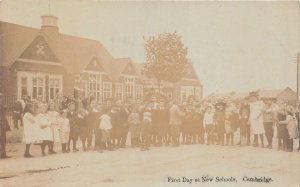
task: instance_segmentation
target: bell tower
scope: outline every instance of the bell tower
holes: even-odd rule
[[[42,21],[41,28],[42,31],[46,33],[45,34],[49,35],[58,34],[58,29],[59,31],[57,23],[58,18],[55,16],[50,14],[46,14],[41,16]]]

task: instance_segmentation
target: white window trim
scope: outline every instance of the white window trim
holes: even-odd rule
[[[86,72],[88,77],[86,82],[85,83],[85,97],[89,96],[90,92],[89,85],[91,83],[90,78],[91,73],[93,75],[97,75],[95,76],[99,75],[100,79],[99,77],[99,83],[97,79],[96,80],[96,87],[97,89],[97,84],[99,84],[99,98],[97,98],[97,94],[95,95],[94,95],[96,99],[96,100],[101,101],[103,100],[103,85],[102,74],[106,74],[103,72],[95,71],[91,71],[85,70],[84,71],[85,74]],[[98,90],[95,91],[98,92]]]
[[[136,84],[136,88],[135,92],[136,90],[135,94],[136,96],[135,97],[139,99],[143,100],[144,93],[143,95],[144,90],[144,86],[141,84]],[[140,98],[136,97],[138,96],[137,92],[139,89],[140,94]]]
[[[105,95],[104,92],[105,85],[109,85],[110,89],[109,98],[112,98],[113,93],[112,92],[112,83],[110,82],[103,82],[103,86],[102,99],[103,101],[108,98],[104,98]]]
[[[132,86],[132,99],[135,99],[136,97],[136,80],[137,76],[133,75],[129,75],[121,74],[123,76],[124,80],[124,87],[123,85],[124,90],[123,99],[125,95],[126,98],[127,96],[127,91],[126,87],[127,85]],[[132,82],[127,83],[125,82],[125,78],[131,78],[135,80]]]
[[[33,78],[39,78],[39,77],[43,78],[43,85],[44,83],[43,92],[43,100],[45,100],[46,94],[46,81],[45,77],[48,76],[49,80],[51,78],[59,79],[60,81],[60,93],[62,93],[63,87],[63,75],[58,74],[46,73],[40,72],[22,71],[18,71],[17,74],[17,98],[21,99],[21,79],[22,77],[26,77],[27,79],[27,95],[28,95],[32,98]],[[48,91],[49,95],[48,96],[48,100],[50,100],[50,87],[48,84]],[[48,83],[49,85],[49,82]]]
[[[118,99],[123,100],[124,98],[124,85],[121,83],[115,83],[115,97]],[[118,98],[118,93],[121,93],[121,98]],[[121,88],[119,91],[119,86]]]

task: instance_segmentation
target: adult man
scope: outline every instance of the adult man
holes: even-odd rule
[[[265,131],[265,135],[267,139],[268,143],[267,148],[271,149],[272,147],[272,141],[274,133],[274,128],[273,130],[275,115],[276,109],[275,111],[275,106],[273,105],[271,100],[267,100],[265,101],[266,105],[266,109],[263,115],[264,127]]]
[[[250,128],[253,135],[254,133],[254,142],[253,146],[256,147],[258,147],[258,136],[260,136],[261,143],[261,147],[264,147],[263,135],[265,132],[263,122],[263,114],[265,110],[265,105],[263,102],[263,101],[258,100],[258,92],[250,92],[249,96],[250,104],[249,102],[250,110],[249,120]]]
[[[1,150],[0,158],[3,159],[8,158],[10,157],[6,155],[6,132],[11,130],[10,129],[10,128],[7,120],[5,114],[5,107],[3,105],[3,95],[4,94],[0,93],[0,137],[0,152]]]

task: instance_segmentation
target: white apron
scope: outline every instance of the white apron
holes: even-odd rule
[[[54,111],[49,111],[48,113],[49,119],[52,125],[50,126],[52,126],[53,136],[54,142],[60,142],[59,124],[59,119],[60,117],[58,112]]]
[[[23,143],[28,144],[34,143],[38,143],[37,132],[38,134],[39,127],[36,122],[36,117],[34,116],[30,113],[26,113],[23,117],[23,123],[24,127],[23,132]],[[33,121],[35,122],[32,122]]]
[[[264,134],[265,132],[263,122],[263,113],[265,106],[263,102],[261,101],[255,101],[257,102],[250,103],[250,113],[249,120],[251,129],[251,133],[254,134]]]
[[[50,119],[49,121],[49,116],[46,114],[38,114],[37,117],[37,122],[40,127],[39,129],[39,133],[38,134],[39,140],[46,140],[53,141],[53,134]],[[45,125],[47,125],[46,129],[41,127]]]

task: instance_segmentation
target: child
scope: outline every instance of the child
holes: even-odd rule
[[[128,118],[128,124],[130,125],[131,139],[131,145],[133,148],[137,146],[139,146],[140,140],[140,122],[139,113],[137,112],[137,108],[134,108]]]
[[[25,158],[29,158],[33,157],[30,153],[30,145],[34,143],[36,143],[37,139],[36,135],[37,131],[37,128],[39,128],[36,123],[36,109],[35,109],[33,104],[29,103],[25,106],[23,120],[24,124],[23,137],[23,141],[26,145],[26,147],[24,155]]]
[[[206,111],[204,115],[203,123],[205,130],[207,134],[207,145],[213,144],[214,143],[213,140],[213,135],[215,126],[214,123],[213,118],[214,114],[213,113],[211,105],[210,107],[209,105],[206,109]]]
[[[286,150],[287,141],[286,143],[287,138],[286,137],[288,133],[286,126],[286,124],[282,123],[278,123],[281,121],[285,121],[286,119],[285,110],[284,106],[281,105],[279,111],[277,113],[277,130],[278,146],[278,151],[282,150]]]
[[[60,142],[59,127],[58,122],[59,118],[59,114],[56,110],[56,106],[53,102],[49,104],[49,107],[48,116],[51,123],[52,132],[53,136],[52,148],[52,150],[54,146],[54,142]]]
[[[141,147],[141,151],[149,150],[150,142],[151,131],[152,119],[152,113],[151,113],[149,108],[146,108],[144,112],[143,113],[143,119],[141,129],[141,134],[142,140]]]
[[[284,125],[285,130],[284,131],[284,136],[283,136],[285,144],[286,144],[285,149],[285,151],[290,152],[294,151],[293,150],[293,139],[298,137],[297,130],[296,132],[297,127],[296,122],[297,124],[293,109],[291,106],[288,106],[286,112],[286,119],[282,121],[279,121],[280,126],[281,125]]]
[[[248,124],[250,110],[249,112],[249,105],[245,103],[243,103],[239,111],[240,119],[240,140],[238,144],[238,145],[242,145],[246,143],[248,144],[246,145],[250,145],[250,128]]]
[[[203,122],[204,112],[202,110],[200,105],[197,105],[196,108],[194,116],[194,122],[196,126],[195,128],[196,138],[198,142],[198,143],[203,144],[204,144],[204,138],[205,130],[204,132]]]
[[[102,137],[102,141],[105,145],[106,147],[106,143],[109,151],[114,151],[114,150],[111,145],[111,137],[110,139],[112,126],[111,121],[111,117],[107,114],[109,114],[109,109],[105,109],[103,113],[99,119],[100,119],[100,123],[99,127],[101,131]],[[99,153],[100,151],[101,153],[104,152],[100,149]]]
[[[42,140],[41,149],[43,157],[44,155],[45,157],[45,147],[48,146],[48,154],[56,154],[56,153],[53,149],[53,136],[50,118],[49,117],[47,113],[48,111],[48,105],[43,103],[39,103],[38,105],[38,109],[39,113],[37,116],[37,123],[40,127],[40,133],[39,131],[40,140]]]
[[[228,104],[230,105],[227,107],[226,106],[225,113],[225,124],[226,140],[226,144],[224,145],[228,146],[230,141],[231,145],[233,145],[234,133],[234,129],[233,125],[234,121],[234,116],[233,111],[234,109],[232,104]]]
[[[60,114],[61,114],[59,121],[59,128],[60,138],[62,149],[62,153],[67,153],[67,145],[69,138],[70,130],[70,126],[69,119],[67,117],[68,113],[66,109],[64,110],[62,110]]]
[[[73,152],[77,152],[79,150],[76,147],[77,142],[78,138],[79,129],[76,122],[76,117],[77,115],[75,111],[75,103],[71,102],[68,106],[68,112],[67,116],[69,120],[70,127],[70,131],[68,145],[67,152],[71,151],[70,150],[70,144],[72,140],[73,146]]]
[[[219,102],[215,105],[216,109],[216,110],[214,114],[214,121],[216,125],[217,139],[218,140],[217,144],[220,145],[224,145],[224,141],[225,125],[225,103]]]
[[[84,108],[80,108],[78,111],[76,119],[76,123],[78,128],[79,128],[79,134],[78,134],[82,143],[83,150],[84,152],[87,151],[87,140],[88,136],[86,118],[87,120],[86,116],[87,118],[87,112]]]
[[[97,104],[97,106],[93,109],[92,116],[93,129],[95,136],[95,145],[94,150],[99,150],[97,149],[101,148],[101,130],[99,128],[99,118],[100,118],[102,114],[103,106],[102,104]]]

